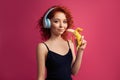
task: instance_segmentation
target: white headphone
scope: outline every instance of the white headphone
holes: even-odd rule
[[[48,14],[54,9],[56,8],[50,8],[52,9],[48,10],[43,19],[43,27],[46,28],[50,28],[51,27],[51,23],[49,18],[47,18]]]

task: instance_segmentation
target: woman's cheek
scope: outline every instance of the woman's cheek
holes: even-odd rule
[[[67,26],[66,24],[65,29],[67,29],[68,25]]]

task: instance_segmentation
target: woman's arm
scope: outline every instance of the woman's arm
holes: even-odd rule
[[[75,54],[74,45],[71,41],[71,47],[73,56],[72,67],[72,73],[73,75],[77,74],[77,73],[79,70],[81,65],[83,53],[87,43],[86,40],[85,41],[83,37],[82,40],[82,45],[78,48],[76,56]]]
[[[47,51],[44,44],[43,43],[39,43],[37,46],[37,53],[36,51],[37,55],[37,63],[38,67],[37,65],[38,71],[37,69],[38,73],[37,72],[38,76],[37,74],[38,79],[36,80],[45,80],[45,60]]]

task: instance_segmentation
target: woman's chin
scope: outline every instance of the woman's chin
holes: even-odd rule
[[[59,32],[59,34],[61,35],[65,32],[63,31]]]
[[[64,32],[60,32],[56,34],[59,36],[63,34],[63,33]]]

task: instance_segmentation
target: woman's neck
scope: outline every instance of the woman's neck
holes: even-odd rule
[[[54,41],[52,40],[57,41],[63,40],[63,39],[60,34],[60,36],[51,35],[50,39],[48,40]]]

